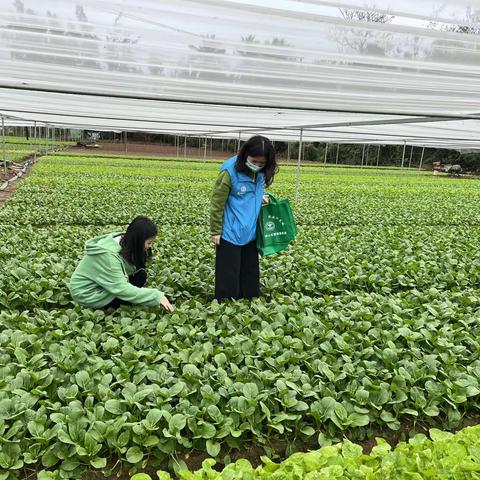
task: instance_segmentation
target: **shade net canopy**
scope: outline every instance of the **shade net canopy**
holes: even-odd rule
[[[480,148],[480,5],[470,0],[405,0],[401,2],[378,0],[373,4],[357,0],[275,0],[216,0],[161,2],[152,0],[120,1],[0,0],[0,112],[10,118],[80,128],[144,131],[227,138],[263,133],[275,139],[296,140],[302,127],[304,140],[364,143],[403,143],[450,148]]]

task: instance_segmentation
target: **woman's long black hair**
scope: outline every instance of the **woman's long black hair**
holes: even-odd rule
[[[156,236],[158,232],[156,225],[152,220],[145,216],[138,216],[131,222],[122,238],[120,242],[121,249],[120,254],[127,262],[133,265],[138,269],[145,268],[147,257],[147,253],[145,250],[145,241],[148,239]]]
[[[250,171],[246,165],[246,163],[248,156],[255,157],[264,157],[266,161],[265,167],[261,170],[265,175],[265,183],[267,187],[273,183],[274,177],[278,171],[278,167],[276,161],[275,151],[273,146],[269,139],[263,136],[258,135],[250,138],[241,148],[237,156],[236,166],[236,170],[240,172],[247,173]]]

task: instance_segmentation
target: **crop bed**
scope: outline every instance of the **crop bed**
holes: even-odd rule
[[[480,183],[400,170],[302,167],[300,197],[294,208],[299,230],[298,240],[281,255],[261,260],[262,299],[219,304],[213,300],[214,253],[208,231],[209,200],[219,163],[59,154],[43,157],[0,213],[0,442],[0,478],[17,475],[27,467],[59,469],[63,478],[76,477],[88,468],[105,469],[113,458],[138,468],[174,460],[182,452],[199,451],[228,462],[230,453],[252,445],[269,448],[278,440],[322,446],[343,435],[362,441],[386,430],[398,430],[402,424],[451,429],[478,410],[480,389]],[[159,230],[148,282],[166,292],[178,309],[171,315],[158,309],[124,308],[116,312],[91,311],[73,304],[66,285],[83,252],[84,241],[101,232],[120,231],[138,214],[146,214],[157,222]],[[294,197],[296,167],[283,165],[271,191],[279,197]]]

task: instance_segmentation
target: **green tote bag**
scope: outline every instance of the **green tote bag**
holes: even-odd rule
[[[297,233],[297,229],[290,204],[289,199],[278,200],[269,193],[269,203],[261,207],[260,213],[257,226],[257,238],[256,243],[259,253],[263,256],[271,255],[280,252],[286,248],[291,241],[293,241]]]

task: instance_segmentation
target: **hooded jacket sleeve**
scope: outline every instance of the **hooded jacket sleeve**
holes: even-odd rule
[[[224,170],[218,176],[212,196],[210,214],[210,225],[211,235],[221,235],[222,233],[223,217],[225,205],[231,190],[231,180],[228,171]]]
[[[122,261],[114,254],[103,254],[98,260],[98,265],[95,280],[99,285],[115,297],[133,304],[152,306],[158,306],[165,296],[164,293],[154,288],[140,288],[130,284],[122,266]]]

